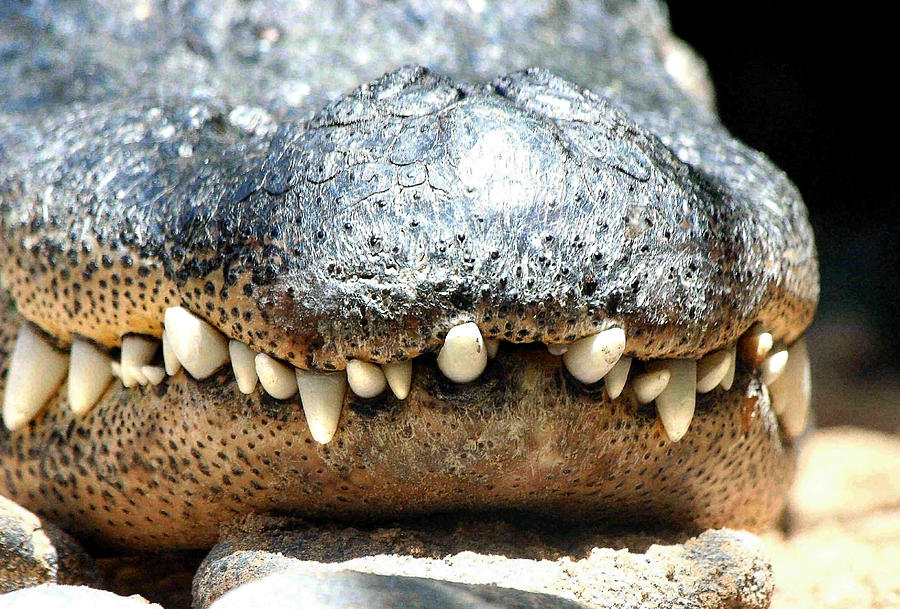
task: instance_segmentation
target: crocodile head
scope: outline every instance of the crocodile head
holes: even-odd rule
[[[247,512],[275,512],[341,519],[382,518],[440,512],[511,510],[566,518],[696,527],[762,527],[777,514],[792,471],[791,439],[802,431],[808,408],[808,364],[802,336],[819,296],[815,251],[805,209],[794,187],[766,158],[743,147],[709,118],[630,110],[541,68],[481,81],[455,78],[409,66],[380,77],[303,116],[232,104],[214,96],[136,95],[117,100],[59,106],[39,121],[5,115],[0,222],[3,238],[2,279],[10,295],[2,329],[3,409],[0,492],[86,536],[137,547],[197,547],[211,544],[221,523]]]

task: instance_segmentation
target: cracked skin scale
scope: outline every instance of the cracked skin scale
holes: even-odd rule
[[[207,547],[215,541],[219,526],[245,513],[288,513],[342,520],[390,518],[441,511],[509,510],[689,528],[719,527],[762,528],[778,514],[793,469],[792,436],[777,419],[757,362],[739,361],[732,386],[698,394],[689,430],[672,443],[652,404],[640,404],[631,384],[613,400],[604,381],[585,386],[539,343],[563,346],[611,327],[624,329],[625,354],[636,361],[700,359],[763,327],[781,348],[796,344],[812,317],[819,292],[815,253],[803,203],[793,186],[767,159],[737,143],[699,108],[689,116],[635,103],[636,97],[608,100],[548,70],[532,69],[479,80],[406,66],[368,83],[303,117],[260,111],[262,119],[248,126],[231,102],[212,96],[143,97],[61,106],[39,123],[7,116],[0,218],[4,245],[2,278],[12,300],[2,309],[2,391],[20,323],[27,319],[63,351],[77,338],[114,350],[129,333],[160,338],[167,307],[182,306],[229,337],[302,370],[343,371],[352,358],[382,364],[413,359],[412,389],[402,401],[389,391],[367,399],[345,392],[337,431],[326,445],[312,439],[299,396],[277,401],[260,388],[247,396],[238,389],[229,365],[198,381],[183,370],[159,383],[127,388],[115,380],[86,415],[72,414],[63,387],[21,429],[0,431],[0,492],[79,536],[104,543],[145,549]],[[484,338],[504,341],[475,382],[457,384],[446,378],[434,360],[451,327],[474,321]]]

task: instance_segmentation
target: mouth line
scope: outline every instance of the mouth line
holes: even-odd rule
[[[478,386],[486,369],[501,349],[511,357],[533,357],[534,348],[541,349],[559,359],[559,368],[577,390],[591,394],[602,391],[607,400],[627,400],[641,408],[653,404],[668,441],[679,442],[689,430],[699,396],[715,391],[732,391],[737,367],[744,368],[765,387],[785,434],[793,438],[804,430],[809,409],[809,364],[804,337],[787,346],[757,323],[734,343],[695,359],[640,358],[628,351],[626,331],[615,326],[569,343],[513,343],[485,337],[475,322],[459,323],[443,335],[443,342],[436,352],[421,354],[416,358],[383,363],[351,358],[345,370],[325,371],[303,369],[228,337],[204,319],[179,306],[166,309],[161,338],[137,334],[125,335],[120,349],[106,350],[86,339],[76,336],[67,354],[56,347],[52,338],[28,322],[21,326],[10,363],[2,413],[7,429],[19,430],[35,418],[65,383],[66,405],[77,416],[85,415],[102,400],[114,379],[126,388],[155,387],[183,371],[190,378],[200,382],[230,367],[236,389],[245,396],[258,392],[277,402],[300,401],[312,439],[321,444],[330,444],[338,430],[342,411],[349,402],[363,403],[363,410],[378,411],[372,403],[385,394],[403,403],[411,391],[416,366],[433,365],[445,382],[462,388]]]

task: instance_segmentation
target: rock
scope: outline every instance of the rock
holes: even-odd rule
[[[307,526],[295,521],[265,521],[253,517],[229,534],[207,557],[194,580],[194,607],[205,608],[221,597],[215,608],[228,607],[252,593],[258,602],[275,608],[292,598],[287,590],[305,590],[304,600],[314,607],[388,607],[402,590],[411,595],[402,605],[414,607],[422,599],[439,597],[447,601],[446,607],[492,606],[537,607],[586,607],[601,608],[674,606],[689,598],[696,608],[768,607],[774,584],[770,565],[761,541],[750,533],[728,530],[710,530],[690,539],[641,535],[609,536],[586,530],[544,533],[523,530],[510,523],[463,522],[446,528],[411,527],[367,530]]]
[[[76,541],[56,527],[0,495],[0,593],[45,583],[99,585],[102,580],[93,561]]]
[[[321,609],[349,609],[363,607],[367,609],[392,609],[398,607],[409,609],[458,608],[463,609],[584,609],[586,605],[554,596],[494,586],[476,586],[415,577],[385,576],[353,571],[331,571],[309,572],[286,571],[267,576],[232,590],[211,605],[211,609],[242,609],[249,606],[262,604],[269,609],[291,608],[300,606]]]
[[[12,592],[0,596],[0,609],[84,609],[88,607],[92,609],[162,609],[161,605],[151,604],[138,596],[124,597],[108,592],[87,587],[66,585],[44,584],[38,586]]]

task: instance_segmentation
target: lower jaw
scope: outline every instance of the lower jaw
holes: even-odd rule
[[[321,446],[311,438],[298,400],[275,401],[261,393],[240,394],[228,370],[198,382],[179,374],[159,386],[125,389],[116,383],[93,411],[78,418],[55,398],[33,425],[11,437],[0,430],[0,457],[25,475],[0,476],[0,493],[47,515],[71,531],[105,543],[153,549],[203,547],[215,541],[220,526],[245,513],[285,513],[340,520],[391,520],[438,512],[509,511],[549,515],[555,519],[688,529],[726,526],[760,530],[777,516],[793,472],[792,442],[781,430],[765,389],[754,374],[740,367],[731,390],[717,389],[699,396],[690,429],[678,443],[669,441],[652,404],[640,406],[628,392],[611,401],[603,390],[590,391],[565,373],[559,359],[535,347],[526,355],[501,351],[479,382],[470,386],[448,382],[429,358],[417,359],[412,391],[402,403],[388,393],[367,401],[347,393],[337,434],[331,443]]]

